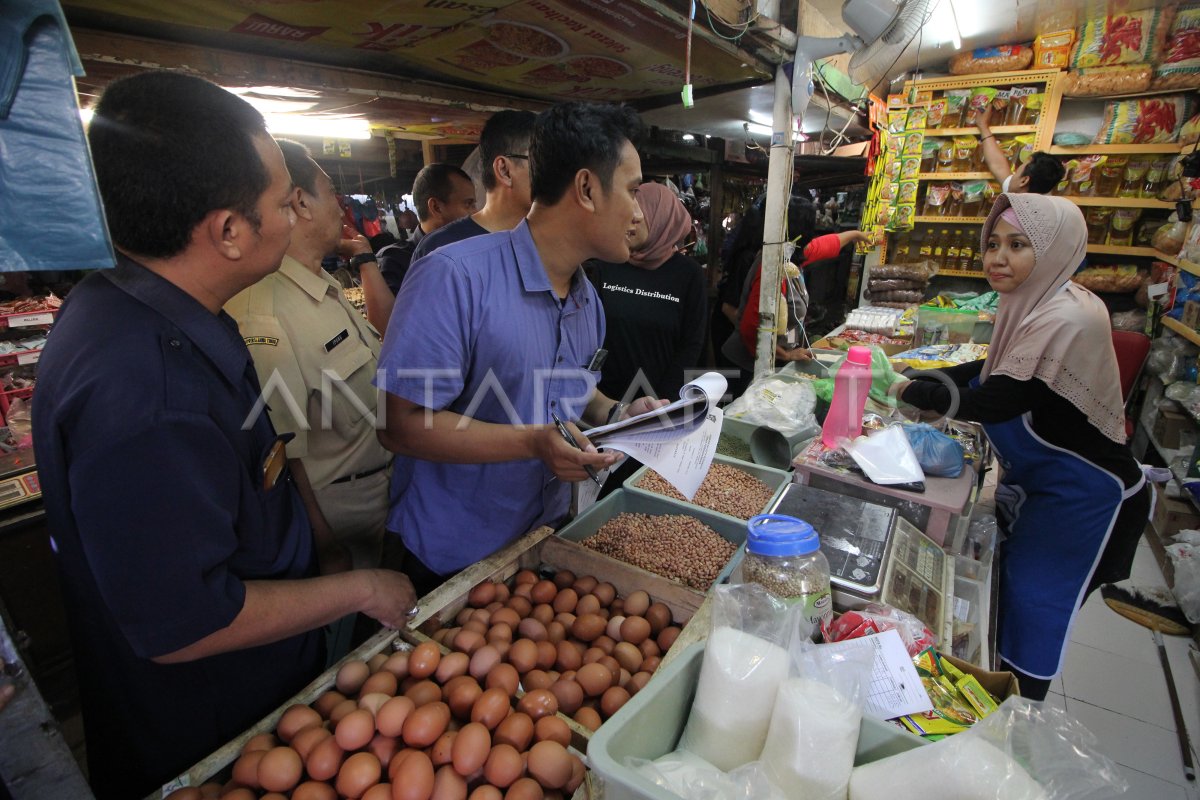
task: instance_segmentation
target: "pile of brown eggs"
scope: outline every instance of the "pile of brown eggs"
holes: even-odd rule
[[[593,731],[645,685],[680,632],[668,607],[639,590],[621,599],[612,584],[563,570],[546,580],[530,569],[517,572],[511,588],[503,582],[481,582],[470,591],[467,605],[455,616],[455,625],[434,632],[434,640],[456,651],[445,657],[467,663],[471,672],[500,673],[521,684],[526,693],[521,703],[540,703],[572,717],[579,724]]]
[[[285,710],[273,734],[261,734],[248,741],[232,768],[232,779],[221,787],[213,784],[176,791],[168,800],[192,800],[210,796],[236,800],[339,800],[560,800],[571,795],[584,779],[585,766],[568,748],[572,734],[568,723],[557,715],[555,696],[529,692],[518,699],[518,674],[509,664],[487,664],[459,652],[443,656],[437,643],[424,642],[412,650],[374,656],[367,662],[349,661],[337,671],[336,685],[308,706],[294,705]]]

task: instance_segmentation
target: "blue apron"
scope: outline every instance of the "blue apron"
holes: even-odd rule
[[[1084,593],[1109,538],[1123,502],[1141,490],[1144,479],[1127,491],[1122,480],[1071,451],[1045,442],[1032,429],[1030,413],[1005,422],[983,425],[1004,472],[996,493],[997,515],[1007,534],[1000,566],[998,653],[1013,666],[1035,678],[1052,679],[1061,671],[1070,629]]]

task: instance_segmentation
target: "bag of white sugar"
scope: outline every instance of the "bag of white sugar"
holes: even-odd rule
[[[723,771],[728,771],[759,758],[767,735],[779,685],[788,676],[789,664],[788,650],[795,633],[797,614],[792,613],[787,605],[755,583],[714,588],[712,622],[693,704],[679,747],[701,757]]]

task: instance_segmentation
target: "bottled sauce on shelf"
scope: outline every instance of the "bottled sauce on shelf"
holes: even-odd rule
[[[944,262],[949,239],[949,233],[947,229],[942,229],[940,233],[934,242],[932,256],[931,256],[935,263],[941,266]]]
[[[973,271],[975,259],[975,237],[970,229],[963,232],[958,232],[959,239],[958,254],[958,262],[955,268],[961,271]]]
[[[962,238],[962,230],[956,230],[946,246],[945,255],[941,265],[941,270],[956,270],[958,267],[958,263],[960,252],[960,245]]]
[[[917,248],[918,260],[925,260],[932,259],[933,255],[934,236],[932,231],[926,231],[922,237],[919,247]]]

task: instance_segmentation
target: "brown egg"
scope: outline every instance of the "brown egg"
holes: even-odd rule
[[[486,644],[475,651],[468,660],[467,670],[475,680],[483,680],[486,676],[501,660],[500,652],[496,647],[490,644]]]
[[[485,687],[489,689],[496,688],[501,688],[510,696],[515,694],[519,685],[519,675],[514,665],[501,663],[495,666],[487,675],[485,679]]]
[[[455,686],[446,700],[454,717],[463,720],[469,719],[472,708],[484,691],[475,680],[471,678],[470,682],[462,682]]]
[[[528,772],[531,777],[537,780],[539,784],[547,788],[554,789],[562,787],[570,778],[572,769],[569,755],[564,746],[557,741],[543,740],[533,745],[529,752],[528,765]]]
[[[341,796],[349,798],[359,798],[372,786],[378,783],[382,773],[381,764],[373,753],[363,752],[354,754],[348,757],[337,774],[336,789]]]
[[[260,785],[257,770],[258,766],[268,751],[252,751],[247,753],[240,755],[234,764],[232,772],[232,780],[239,785],[258,789]]]
[[[522,776],[524,768],[520,753],[510,745],[500,744],[492,747],[484,766],[483,773],[486,780],[493,785],[500,788],[506,788]]]
[[[444,628],[435,632],[432,636],[433,641],[444,646],[449,647],[455,635],[459,632],[460,628],[455,627],[451,628]]]
[[[496,598],[493,604],[489,604],[489,608],[493,613],[495,609],[490,607],[491,606],[498,602],[502,605],[511,597],[511,588],[505,584],[497,582],[495,587],[496,591]]]
[[[462,630],[477,633],[481,635],[486,634],[489,626],[486,622],[472,616],[462,627]],[[482,613],[486,615],[487,611],[477,610],[472,614],[477,614]]]
[[[375,720],[371,712],[365,709],[357,709],[342,718],[335,728],[334,735],[338,744],[343,750],[352,751],[364,747],[370,740],[375,733]]]
[[[475,608],[480,608],[484,607],[495,600],[496,596],[496,587],[494,583],[490,581],[483,581],[472,588],[468,595],[468,603]]]
[[[312,780],[325,781],[333,779],[338,773],[344,757],[344,752],[334,737],[330,737],[319,742],[314,746],[305,762],[305,767],[308,775]]]
[[[590,615],[598,613],[602,605],[597,597],[592,594],[583,594],[578,600],[575,608],[573,612],[578,616]]]
[[[203,796],[198,787],[185,787],[175,790],[165,797],[164,800],[203,800]]]
[[[395,737],[385,736],[381,734],[376,734],[368,745],[366,749],[377,757],[384,770],[389,766],[392,759],[400,749],[402,743]]]
[[[661,662],[661,658],[657,656],[647,658],[643,661],[641,669],[646,672],[653,673],[657,670]]]
[[[373,716],[377,714],[379,709],[393,696],[377,692],[362,695],[358,700],[358,708],[370,711]]]
[[[409,747],[420,748],[426,747],[434,743],[445,731],[450,721],[451,714],[448,705],[442,702],[432,702],[426,705],[421,706],[411,713],[405,721],[402,732],[402,738]]]
[[[290,745],[299,755],[305,761],[317,743],[332,736],[331,732],[322,726],[312,726],[302,730],[293,737]]]
[[[613,649],[617,643],[614,639],[610,638],[606,635],[601,635],[591,643],[593,647],[599,648],[601,650],[607,655],[611,655]]]
[[[583,705],[573,716],[574,721],[589,730],[594,731],[598,729],[602,722],[600,715],[595,709]]]
[[[532,602],[532,588],[534,584],[528,583],[516,585],[512,590],[513,597],[520,597]]]
[[[491,624],[490,619],[493,612],[488,608],[479,608],[471,612],[470,620],[480,622],[487,626]]]
[[[487,642],[481,632],[471,630],[463,629],[456,634],[453,640],[453,648],[469,655]]]
[[[429,800],[435,783],[435,773],[433,765],[429,757],[421,751],[412,751],[402,761],[392,781],[392,800]]]
[[[364,683],[370,675],[370,669],[366,663],[361,661],[348,661],[339,668],[335,681],[337,689],[344,694],[349,695],[357,694]]]
[[[577,671],[575,679],[587,696],[593,697],[602,695],[613,684],[613,675],[607,667],[599,663],[585,664]]]
[[[479,723],[469,723],[460,730],[455,738],[452,753],[452,763],[456,772],[463,777],[469,777],[483,767],[491,748],[492,738],[487,728]]]
[[[651,626],[652,634],[656,636],[663,630],[672,624],[672,613],[669,607],[660,602],[655,602],[650,605],[643,616],[647,619]]]
[[[537,604],[532,609],[529,616],[545,625],[552,621],[556,613],[550,604]]]
[[[567,783],[563,788],[565,793],[569,796],[573,794],[582,783],[586,775],[586,769],[582,761],[579,757],[571,754],[572,767],[572,772],[571,777]]]
[[[425,642],[416,647],[410,655],[408,665],[410,675],[419,679],[424,679],[434,674],[441,659],[441,651],[435,643]]]
[[[548,673],[540,669],[535,669],[530,671],[523,676],[522,683],[523,688],[527,691],[546,688],[553,682]]]
[[[623,612],[628,616],[644,616],[651,603],[651,599],[648,593],[642,590],[637,590],[624,597]]]
[[[504,794],[504,800],[544,800],[545,796],[544,791],[537,781],[531,778],[520,778],[512,784]]]
[[[533,605],[526,597],[523,597],[515,594],[507,601],[506,606],[516,612],[522,618],[527,617],[531,612]]]
[[[440,661],[434,677],[438,683],[444,685],[452,679],[466,674],[469,668],[471,657],[464,652],[455,652],[444,656]]]
[[[360,697],[368,694],[379,693],[389,696],[395,696],[398,686],[398,681],[395,675],[385,670],[382,670],[371,675],[362,685],[359,692]]]
[[[537,666],[538,654],[537,642],[527,639],[514,641],[509,651],[508,658],[509,663],[522,675]]]
[[[226,792],[221,795],[222,800],[256,800],[256,794],[249,789],[242,787],[233,787],[230,791]]]
[[[526,693],[518,702],[517,709],[535,721],[547,715],[552,715],[558,712],[558,704],[556,696],[547,689],[536,689]]]
[[[312,710],[316,711],[322,719],[328,719],[333,709],[342,702],[347,699],[344,695],[334,689],[330,689],[325,692],[316,699],[312,705]],[[278,727],[280,730],[284,725],[282,717]],[[288,710],[292,708],[307,708],[304,706],[292,706]],[[291,731],[293,737],[298,728]],[[281,738],[283,735],[281,731],[277,730]],[[300,724],[298,720],[291,725]]]
[[[500,609],[493,613],[490,621],[493,627],[499,624],[507,625],[511,629],[515,629],[520,623],[521,617],[514,609],[506,607]]]
[[[557,647],[552,643],[548,641],[539,641],[537,645],[536,667],[544,670],[553,669],[557,660]]]
[[[491,626],[485,635],[486,642],[490,644],[498,641],[511,642],[513,638],[513,628],[505,623],[496,623]]]
[[[534,585],[531,590],[531,600],[536,604],[548,604],[552,602],[558,593],[558,588],[552,580],[541,580]]]
[[[257,770],[258,783],[262,788],[272,792],[288,792],[298,784],[303,774],[303,762],[300,755],[290,747],[276,747],[265,753],[259,762]]]
[[[442,689],[433,680],[422,680],[409,687],[404,693],[404,696],[412,700],[413,704],[418,708],[422,706],[442,699]]]
[[[520,622],[517,633],[522,638],[537,642],[545,640],[547,636],[545,625],[540,621],[532,617],[528,617]]]
[[[583,642],[591,642],[603,634],[606,627],[606,621],[599,615],[592,613],[578,615],[572,627],[572,634]]]
[[[385,652],[379,652],[367,659],[368,666],[372,674],[378,671],[387,660],[389,653]]]
[[[599,600],[601,605],[607,607],[614,601],[617,593],[615,588],[611,583],[603,582],[598,584],[591,592]]]
[[[358,709],[357,701],[353,699],[346,699],[341,702],[331,710],[329,720],[331,727],[336,727],[345,716]]]
[[[336,791],[333,787],[326,783],[311,780],[300,784],[294,789],[291,796],[292,800],[337,800],[337,795]],[[366,800],[365,796],[362,800]]]
[[[491,644],[498,652],[502,660],[506,658],[512,643],[507,641],[498,641]]]
[[[574,613],[561,612],[555,615],[554,621],[562,624],[567,631],[570,632],[577,617]]]
[[[263,733],[250,738],[241,749],[241,753],[256,751],[267,751],[277,746],[278,742],[273,734],[269,733]]]
[[[657,645],[663,653],[667,652],[671,647],[681,632],[681,628],[674,626],[668,626],[658,633],[655,641]]]
[[[457,736],[457,731],[447,731],[440,736],[434,743],[428,753],[434,766],[438,767],[452,762],[452,753],[453,743]]]
[[[523,752],[529,745],[533,737],[535,728],[533,720],[526,714],[522,712],[517,712],[510,715],[497,726],[492,740],[492,744],[508,744],[519,752]]]
[[[562,588],[555,596],[552,601],[552,606],[555,613],[567,613],[574,612],[579,599],[578,593],[573,588]]]
[[[639,645],[649,637],[651,632],[651,628],[650,624],[644,617],[636,616],[627,616],[620,628],[621,640],[635,645]]]
[[[567,638],[568,632],[565,626],[560,622],[553,620],[546,625],[547,641],[556,644],[563,641]]]
[[[625,689],[618,686],[614,686],[607,690],[601,698],[601,713],[606,718],[610,717],[618,711],[630,698],[630,693]]]
[[[576,581],[577,577],[571,570],[564,569],[558,571],[552,576],[552,580],[559,590],[570,587]]]
[[[474,609],[470,607],[464,607],[457,612],[454,618],[455,625],[460,627],[470,619]]]
[[[620,672],[620,676],[617,684],[623,688],[628,688],[628,684],[633,674],[623,667]]]
[[[415,703],[408,697],[401,696],[392,698],[385,703],[376,713],[375,720],[376,729],[383,735],[393,737],[400,736],[405,721],[415,708]]]
[[[535,723],[534,736],[535,741],[554,741],[565,747],[569,746],[571,741],[571,730],[567,723],[560,717],[556,715],[542,717]]]
[[[654,639],[648,638],[639,645],[638,646],[645,658],[650,658],[660,656],[662,652],[656,643]]]
[[[430,796],[430,800],[467,800],[468,784],[464,777],[458,774],[451,765],[445,765],[438,769],[435,775],[435,780],[433,790]]]
[[[557,644],[556,651],[556,658],[555,665],[561,670],[574,670],[579,668],[582,664],[582,658],[574,645],[569,642],[564,641]]]
[[[612,655],[624,670],[628,670],[630,673],[637,672],[643,660],[642,652],[634,645],[627,642],[621,642],[615,645]]]
[[[383,665],[382,669],[395,675],[399,681],[408,677],[408,667],[409,653],[406,651],[399,651],[390,655]]]
[[[605,656],[596,662],[608,668],[612,677],[612,682],[614,685],[619,682],[621,674],[621,666],[616,660],[610,656]]]
[[[560,711],[566,714],[572,714],[579,709],[584,699],[584,691],[575,680],[559,680],[548,688],[554,694],[558,702]]]
[[[609,606],[609,611],[611,615],[624,615],[625,603],[624,599],[618,596]]]
[[[503,800],[503,792],[499,789],[486,783],[478,786],[469,796],[467,800]]]
[[[528,569],[524,569],[517,572],[513,580],[513,586],[527,584],[535,584],[539,579],[538,575],[532,570]]]
[[[631,695],[635,694],[643,688],[653,675],[649,672],[643,671],[639,671],[631,676],[629,683],[625,688],[629,691]]]
[[[320,725],[323,721],[323,715],[305,705],[296,704],[289,707],[282,715],[276,728],[277,735],[283,742],[290,742],[295,735],[302,729],[315,725]]]
[[[503,688],[490,688],[483,692],[473,707],[471,713],[471,721],[480,723],[490,730],[494,730],[501,721],[507,716],[510,709],[510,696]]]
[[[605,635],[614,641],[620,640],[620,626],[624,621],[626,617],[619,615],[614,615],[609,618],[606,626]]]
[[[392,800],[392,792],[390,783],[381,783],[369,788],[362,796],[361,800]],[[294,794],[292,800],[296,800]]]
[[[572,586],[580,596],[591,593],[598,583],[598,580],[592,576],[581,576],[576,580]]]

